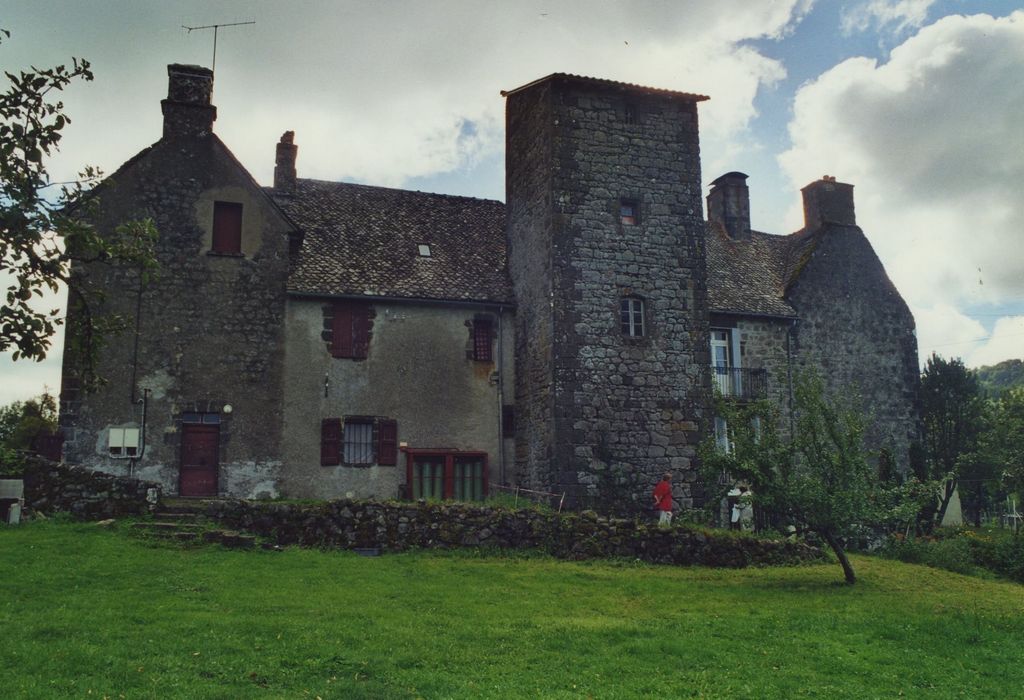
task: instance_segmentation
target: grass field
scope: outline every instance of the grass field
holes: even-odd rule
[[[860,581],[853,587],[842,585],[839,565],[735,571],[660,567],[617,562],[569,563],[538,556],[504,557],[471,553],[418,553],[365,558],[350,553],[303,550],[238,552],[212,547],[185,549],[148,543],[95,525],[46,522],[0,529],[0,698],[336,698],[473,697],[946,698],[1024,698],[1024,587],[872,558],[853,557]]]

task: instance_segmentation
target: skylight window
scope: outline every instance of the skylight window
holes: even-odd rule
[[[431,250],[430,245],[426,244],[418,244],[418,252],[421,257],[431,257]]]

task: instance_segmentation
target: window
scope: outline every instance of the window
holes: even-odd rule
[[[630,124],[634,124],[638,123],[638,115],[636,105],[632,103],[626,103],[624,106],[624,114],[623,114],[625,123]]]
[[[502,431],[504,438],[513,438],[515,435],[516,426],[515,417],[515,407],[511,404],[506,404],[502,406]]]
[[[732,445],[729,437],[727,420],[717,415],[714,420],[714,432],[716,448],[720,453],[728,454],[732,452]]]
[[[370,335],[370,307],[364,303],[349,301],[338,301],[333,307],[331,351],[332,355],[338,358],[365,359],[368,355],[368,351]]]
[[[431,257],[431,250],[430,245],[426,244],[418,244],[418,252],[419,256],[424,257]]]
[[[476,361],[491,362],[492,358],[492,320],[478,318],[473,321],[472,329],[473,343],[473,359]]]
[[[115,428],[111,427],[108,432],[108,446],[109,454],[114,457],[132,457],[138,454],[140,432],[138,428]]]
[[[234,255],[241,255],[242,204],[238,203],[222,202],[216,201],[214,205],[212,245],[211,252],[219,254]]]
[[[343,419],[339,418],[324,418],[321,423],[321,466],[356,465],[370,465],[393,466],[397,464],[398,443],[397,436],[397,422],[393,419],[355,416]]]
[[[620,312],[622,334],[631,337],[644,337],[644,304],[642,299],[635,297],[625,297],[621,299]]]
[[[428,499],[481,500],[486,496],[488,483],[487,470],[487,454],[477,452],[447,452],[431,450],[407,450],[407,493],[413,499]]]
[[[638,203],[634,200],[622,200],[620,203],[620,221],[622,225],[635,225],[639,223],[639,208]]]

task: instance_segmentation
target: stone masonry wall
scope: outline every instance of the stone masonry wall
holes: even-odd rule
[[[155,509],[159,503],[160,489],[158,484],[130,478],[118,477],[37,459],[29,462],[24,475],[26,508],[31,512],[51,514],[58,512],[66,512],[79,519],[98,519],[124,515],[143,515]]]
[[[529,336],[526,352],[553,377],[549,395],[524,395],[528,403],[551,401],[552,421],[536,420],[519,428],[547,434],[549,460],[536,451],[526,453],[523,469],[529,477],[546,479],[549,490],[567,492],[575,504],[592,506],[608,512],[634,512],[647,508],[651,492],[663,471],[675,472],[675,496],[684,508],[696,499],[694,462],[702,418],[709,399],[706,281],[696,104],[692,99],[637,90],[617,90],[571,80],[552,80],[509,97],[509,159],[525,160],[514,148],[521,140],[515,115],[542,90],[548,91],[549,123],[529,125],[553,132],[551,162],[532,162],[531,168],[551,168],[551,214],[547,231],[537,221],[529,230],[538,251],[550,244],[551,296],[517,300],[517,314],[552,314],[551,347],[537,347]],[[640,297],[645,305],[644,337],[627,337],[620,329],[620,301],[625,296]],[[624,199],[640,207],[636,225],[620,223],[619,208]],[[514,210],[520,189],[542,202],[543,193],[509,184],[509,206]],[[526,244],[514,220],[509,228],[511,250]],[[537,176],[527,168],[509,175],[522,180]],[[513,280],[523,270],[513,266]],[[522,378],[529,384],[529,369]]]
[[[515,383],[514,394],[516,413],[515,459],[518,485],[546,491],[555,481],[552,460],[555,441],[553,409],[553,372],[551,223],[552,215],[551,169],[545,166],[551,162],[554,118],[551,111],[550,84],[541,84],[533,90],[507,100],[506,194],[508,265],[516,301],[514,353],[515,357]]]
[[[100,230],[110,231],[126,220],[151,216],[158,230],[159,277],[141,291],[137,271],[97,264],[74,271],[107,292],[102,313],[118,313],[129,322],[127,332],[107,340],[98,370],[108,384],[88,396],[77,389],[75,355],[66,351],[61,396],[61,426],[66,438],[65,461],[108,473],[126,474],[130,460],[111,458],[106,445],[110,427],[143,428],[143,395],[146,390],[144,453],[133,461],[135,476],[160,483],[169,493],[177,493],[183,413],[215,414],[220,422],[218,492],[242,496],[275,495],[280,452],[285,293],[288,258],[288,224],[217,137],[171,134],[130,161],[98,188],[99,209],[93,220]],[[241,255],[211,254],[214,201],[237,202],[243,206]]]
[[[784,434],[788,434],[790,407],[790,368],[786,351],[788,334],[790,325],[789,321],[781,319],[762,319],[744,318],[737,322],[736,329],[740,334],[741,363],[743,368],[767,370],[767,399],[780,410],[781,423],[778,427]]]
[[[210,502],[207,515],[227,525],[277,540],[278,544],[350,548],[377,548],[389,552],[418,548],[491,547],[506,549],[539,549],[560,558],[575,559],[623,557],[661,564],[743,567],[753,565],[790,565],[823,561],[822,551],[802,543],[761,539],[736,533],[708,531],[680,526],[664,529],[630,520],[599,517],[590,510],[576,515],[434,503],[389,503],[342,500],[315,505],[269,504],[234,501]]]
[[[798,370],[818,370],[833,396],[852,402],[870,418],[865,437],[866,447],[876,451],[884,447],[891,450],[897,467],[904,470],[909,467],[908,454],[911,443],[918,439],[918,378],[917,347],[914,321],[909,309],[888,277],[864,234],[855,226],[829,225],[822,233],[821,241],[805,264],[798,281],[791,289],[788,298],[801,317],[794,336]]]

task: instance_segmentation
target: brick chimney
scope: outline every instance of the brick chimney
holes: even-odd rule
[[[826,175],[802,189],[805,223],[805,228],[812,230],[820,228],[825,224],[856,225],[853,194],[853,185],[836,181],[836,178]]]
[[[719,177],[711,183],[711,189],[707,197],[708,219],[722,224],[731,239],[738,240],[750,240],[750,220],[749,189],[745,182],[748,176],[744,173],[733,171]]]
[[[211,104],[211,99],[213,84],[213,74],[211,70],[199,66],[172,64],[168,66],[169,85],[167,98],[161,101],[164,123],[163,134],[165,138],[174,137],[203,137],[211,134],[216,117],[216,107]]]
[[[286,131],[282,136],[276,147],[276,160],[274,172],[274,188],[277,194],[294,194],[297,174],[296,165],[297,147],[294,143],[294,131]]]

